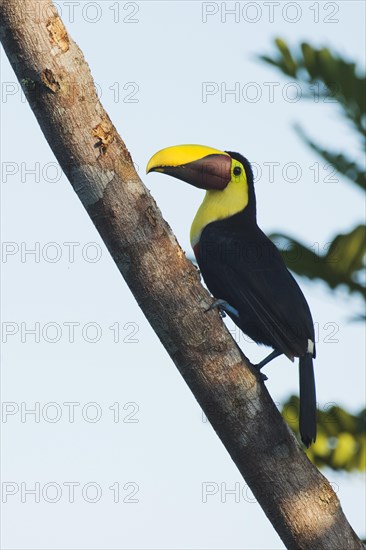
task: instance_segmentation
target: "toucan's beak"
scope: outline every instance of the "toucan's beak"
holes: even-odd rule
[[[231,179],[231,170],[232,160],[229,154],[219,150],[204,146],[196,145],[180,145],[166,148],[159,151],[149,160],[146,170],[147,174],[153,171],[165,173],[199,188],[209,190],[222,190],[227,186]]]

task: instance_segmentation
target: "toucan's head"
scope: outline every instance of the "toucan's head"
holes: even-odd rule
[[[179,145],[162,149],[152,156],[147,165],[146,172],[160,172],[174,177],[206,191],[206,196],[194,220],[191,231],[191,238],[192,244],[196,243],[203,229],[208,223],[230,217],[242,211],[255,218],[255,199],[253,183],[253,173],[249,162],[244,157],[237,153],[222,151],[207,146],[195,145]]]
[[[154,171],[164,173],[186,182],[201,189],[223,191],[227,187],[231,180],[235,179],[237,183],[244,179],[250,179],[252,184],[252,173],[249,162],[239,154],[223,151],[209,147],[200,145],[179,145],[166,148],[159,151],[152,156],[147,165],[146,172],[147,174]],[[245,173],[249,170],[250,173]]]

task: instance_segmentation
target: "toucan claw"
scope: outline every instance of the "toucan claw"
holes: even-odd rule
[[[259,376],[260,380],[264,382],[268,380],[268,376],[261,372],[260,367],[259,365],[253,365],[254,368],[257,372]]]
[[[268,380],[268,378],[265,374],[261,372],[261,369],[262,367],[260,363],[258,364],[254,364],[249,361],[248,361],[250,365],[254,370],[258,376],[261,381],[264,382],[267,380]]]
[[[230,313],[235,316],[239,318],[239,314],[238,310],[237,310],[226,301],[222,299],[217,299],[204,311],[207,312],[213,309],[218,309],[221,317],[225,317],[226,313]]]

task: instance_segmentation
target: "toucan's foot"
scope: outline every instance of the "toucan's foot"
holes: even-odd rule
[[[282,354],[283,353],[277,350],[274,350],[266,357],[260,362],[258,364],[252,365],[258,372],[260,376],[263,381],[268,380],[268,377],[262,373],[261,374],[261,369],[271,361]]]
[[[255,365],[259,370],[261,369],[270,362],[277,357],[283,354],[279,351],[278,350],[274,350],[266,357],[259,363],[256,365]]]
[[[261,381],[264,382],[268,380],[268,377],[263,373],[259,371],[259,376]]]
[[[260,364],[253,365],[252,363],[252,366],[256,371],[261,381],[265,382],[269,378],[263,373],[262,373],[260,369],[261,369]]]
[[[261,372],[261,368],[259,364],[253,364],[247,357],[246,360],[256,373],[261,381],[264,382],[267,380],[268,380],[268,378],[265,374]]]
[[[205,311],[207,312],[213,309],[218,309],[221,317],[225,317],[227,313],[231,313],[234,317],[239,317],[239,312],[226,301],[222,299],[216,299]]]

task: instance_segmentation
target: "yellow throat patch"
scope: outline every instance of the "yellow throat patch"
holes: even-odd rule
[[[244,167],[239,161],[232,159],[231,174],[231,179],[225,190],[208,190],[201,205],[198,210],[191,226],[190,237],[191,246],[194,247],[199,241],[202,231],[209,223],[230,217],[245,209],[248,203],[248,187],[246,175]],[[241,167],[241,172],[239,176],[234,175],[233,171],[235,167]]]

